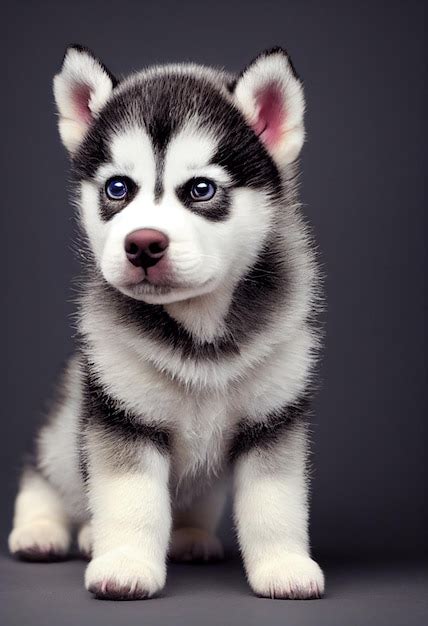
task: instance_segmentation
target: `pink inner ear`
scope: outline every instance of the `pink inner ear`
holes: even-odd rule
[[[73,93],[73,99],[76,112],[80,120],[86,124],[89,124],[92,120],[92,113],[89,107],[89,103],[91,95],[91,90],[89,86],[85,84],[79,84],[74,88]]]
[[[285,117],[285,112],[281,92],[278,86],[274,83],[268,85],[258,92],[256,96],[256,100],[259,106],[259,111],[257,120],[253,127],[255,132],[262,140],[268,148],[274,148],[279,142],[281,138],[283,125]]]

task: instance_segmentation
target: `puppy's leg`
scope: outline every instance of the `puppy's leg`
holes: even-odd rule
[[[263,442],[263,431],[256,428],[252,436],[248,437],[249,447],[237,455],[235,471],[235,514],[240,545],[250,586],[256,594],[266,597],[300,599],[321,597],[324,590],[324,579],[318,564],[309,557],[308,527],[307,483],[305,474],[306,454],[306,430],[303,425],[296,425],[286,432],[280,431],[276,439],[269,430],[269,442]]]
[[[172,533],[169,555],[174,561],[209,561],[223,559],[223,547],[215,532],[223,511],[226,497],[226,487],[224,481],[217,481],[208,491],[197,498],[187,510],[174,512],[174,529]]]
[[[133,427],[125,421],[121,422],[110,413],[110,425],[89,424],[85,436],[85,447],[88,475],[88,494],[92,517],[92,559],[87,568],[85,578],[86,588],[100,598],[121,599],[139,599],[152,596],[164,587],[166,575],[166,554],[170,534],[171,518],[168,484],[170,463],[167,449],[154,443],[144,432],[144,428]]]
[[[81,525],[78,531],[77,536],[77,544],[80,554],[84,559],[89,560],[92,554],[93,535],[91,522],[87,521]]]
[[[70,525],[60,495],[39,472],[31,468],[24,471],[16,501],[12,531],[9,537],[9,548],[11,553],[23,559],[37,561],[57,560],[66,556],[69,550],[71,540]]]

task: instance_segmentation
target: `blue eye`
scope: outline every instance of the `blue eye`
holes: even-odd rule
[[[195,201],[206,201],[211,199],[215,195],[216,191],[216,186],[214,182],[208,179],[202,178],[195,178],[191,183],[190,190],[190,194],[191,198]]]
[[[122,200],[127,196],[128,192],[128,187],[126,182],[124,178],[119,177],[115,177],[108,180],[105,187],[106,194],[110,199],[115,200]]]

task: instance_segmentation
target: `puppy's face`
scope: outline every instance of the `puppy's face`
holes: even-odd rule
[[[232,284],[241,277],[256,259],[273,224],[274,211],[281,196],[281,172],[297,155],[303,141],[303,92],[285,53],[278,51],[259,57],[232,86],[231,76],[196,66],[164,66],[142,72],[118,84],[107,69],[85,49],[73,47],[67,51],[61,72],[55,78],[54,89],[60,116],[59,126],[63,141],[71,153],[82,221],[98,268],[107,282],[128,296],[151,303],[171,303],[211,292],[225,284]]]

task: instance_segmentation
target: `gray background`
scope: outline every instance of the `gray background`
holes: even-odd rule
[[[426,422],[425,248],[424,244],[425,208],[423,169],[425,162],[425,95],[426,49],[424,39],[424,2],[270,1],[169,2],[165,1],[20,1],[2,4],[2,94],[0,100],[2,128],[1,232],[2,400],[0,475],[2,512],[0,523],[3,550],[10,520],[20,462],[43,412],[56,372],[72,348],[73,278],[78,272],[78,263],[72,251],[75,228],[67,196],[67,158],[57,135],[51,83],[67,43],[77,42],[90,46],[118,76],[155,62],[192,60],[239,71],[261,50],[279,44],[288,48],[306,87],[308,140],[303,152],[302,199],[318,240],[325,272],[328,304],[326,346],[313,425],[314,457],[312,512],[312,538],[315,553],[324,565],[342,562],[348,591],[365,579],[362,573],[352,579],[350,563],[420,558],[426,545],[427,509],[424,497]],[[9,623],[20,623],[45,585],[73,585],[80,602],[81,571],[74,575],[77,564],[50,566],[12,565],[5,559]],[[166,604],[165,619],[176,623],[184,602],[194,592],[184,584],[180,568],[171,577],[183,582],[177,594],[178,604]],[[224,581],[233,598],[234,562],[213,574],[199,574]],[[320,623],[323,609],[302,613],[293,607],[294,623]],[[391,600],[380,591],[380,606],[373,605],[373,623],[381,624],[378,607],[385,605],[384,619],[390,624]],[[384,585],[395,597],[416,587],[409,581]],[[42,624],[56,611],[49,601],[56,593],[45,591],[46,613],[39,613]],[[279,610],[267,601],[262,615],[271,615],[274,624]],[[343,592],[341,585],[330,587],[330,598]],[[368,615],[353,623],[372,623]],[[226,519],[225,531],[231,539],[230,524]],[[395,568],[383,569],[391,577]],[[236,623],[231,618],[217,623]]]

